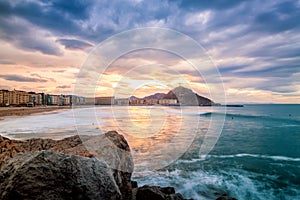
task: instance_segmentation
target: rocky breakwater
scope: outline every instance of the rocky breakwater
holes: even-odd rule
[[[162,188],[157,186],[148,186],[138,187],[136,182],[132,181],[131,177],[133,170],[133,162],[130,151],[129,145],[123,136],[114,131],[110,131],[100,136],[73,136],[58,141],[49,139],[31,139],[22,141],[18,140],[13,140],[0,136],[0,199],[6,200],[25,199],[99,199],[103,200],[110,199],[114,199],[129,200],[134,199],[138,200],[157,199],[180,200],[184,198],[179,194],[176,194],[173,187]]]

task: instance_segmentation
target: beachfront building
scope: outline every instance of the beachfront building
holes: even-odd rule
[[[177,105],[178,103],[177,99],[160,99],[159,102],[160,105]]]
[[[95,97],[95,105],[114,105],[115,103],[115,98],[114,96],[110,96],[108,97]]]
[[[115,102],[116,105],[124,106],[125,105],[129,105],[129,99],[127,98],[118,98],[120,99],[116,99]]]
[[[159,100],[155,99],[146,99],[145,102],[146,105],[155,105],[159,103]]]
[[[130,105],[144,105],[145,104],[145,100],[143,99],[133,99],[131,100],[130,101]]]
[[[9,104],[9,91],[7,90],[0,90],[0,106],[8,106]]]
[[[59,99],[58,95],[54,95],[50,94],[49,93],[48,98],[50,101],[48,101],[48,105],[59,105]]]
[[[43,100],[42,95],[41,93],[29,92],[29,102],[28,102],[29,104],[34,106],[39,105],[43,105]]]
[[[84,105],[85,103],[85,97],[73,95],[69,95],[70,97],[70,105]]]
[[[85,105],[95,105],[95,97],[85,97]]]
[[[18,90],[8,91],[10,90],[0,90],[0,105],[3,106],[7,106],[14,105],[12,106],[26,105],[29,101],[29,95],[27,92]]]
[[[71,105],[71,96],[69,95],[61,95],[63,99],[62,101],[62,105]]]
[[[85,97],[73,95],[65,95],[63,94],[59,95],[47,94],[43,93],[29,92],[19,90],[15,90],[11,91],[2,89],[0,91],[0,106],[26,106],[47,105],[53,105],[60,106],[73,105],[73,104],[77,105],[81,105],[85,104]],[[113,101],[114,103],[114,98]]]
[[[35,105],[41,105],[42,103],[42,98],[41,94],[37,94],[33,92],[29,92],[18,90],[8,91],[10,90],[0,90],[0,106],[27,106],[28,104]]]
[[[8,104],[6,105],[12,105],[16,106],[23,105],[27,105],[27,104],[29,101],[29,94],[27,92],[19,90],[12,90],[14,91],[9,91],[8,94]]]
[[[43,105],[43,101],[42,94],[40,93],[36,93],[35,96],[35,105]]]

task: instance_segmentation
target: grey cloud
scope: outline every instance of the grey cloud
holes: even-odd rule
[[[17,63],[16,62],[8,59],[0,59],[0,64],[8,65],[12,65]]]
[[[47,82],[47,80],[46,79],[36,78],[28,77],[17,75],[0,75],[0,78],[2,78],[9,81],[24,82]]]
[[[58,39],[60,40],[56,40],[61,44],[64,45],[66,49],[73,49],[77,50],[75,49],[83,50],[90,47],[93,47],[93,45],[87,42],[82,41],[73,39]]]
[[[41,78],[43,77],[36,73],[32,73],[29,75],[34,76],[35,76],[39,78]]]
[[[52,70],[52,72],[58,73],[62,73],[66,71],[67,70]]]
[[[238,6],[240,4],[246,1],[242,0],[232,0],[228,1],[220,0],[200,1],[190,0],[181,0],[180,2],[180,6],[191,10],[201,10],[210,9],[223,10]]]
[[[61,85],[56,87],[58,89],[67,89],[72,87],[69,85]]]
[[[95,44],[119,32],[133,28],[143,27],[156,22],[162,22],[158,26],[175,29],[194,38],[208,50],[214,50],[213,59],[220,60],[232,57],[231,61],[219,66],[223,76],[228,77],[233,75],[239,77],[264,77],[270,81],[274,80],[274,85],[267,87],[275,91],[278,77],[290,77],[299,71],[299,56],[300,48],[298,35],[300,24],[299,2],[290,0],[278,1],[245,1],[239,0],[225,1],[221,0],[205,1],[182,0],[176,1],[143,1],[139,2],[129,1],[66,1],[60,0],[50,1],[22,1],[14,2],[14,7],[10,1],[0,0],[0,38],[11,43],[20,48],[33,51],[37,50],[45,54],[56,55],[61,55],[59,44],[48,37],[47,33],[61,39],[57,41],[67,48],[76,49],[81,49],[91,44]],[[186,19],[207,10],[212,13],[206,24],[186,24]],[[244,63],[239,63],[233,59],[240,56],[250,60]],[[170,46],[174,41],[170,38],[162,42]],[[265,37],[273,37],[275,41],[263,41]],[[154,59],[162,60],[165,58],[158,58],[153,54]],[[290,80],[285,80],[288,84],[292,84]],[[89,74],[81,74],[80,76],[89,76]],[[152,55],[148,55],[148,59],[152,59]]]
[[[35,51],[39,51],[45,54],[54,55],[62,55],[62,53],[59,48],[55,43],[55,42],[48,38],[46,33],[39,30],[37,30],[25,21],[21,19],[16,17],[17,18],[9,19],[0,18],[0,38],[1,38],[12,43],[16,46],[22,49],[26,50]]]

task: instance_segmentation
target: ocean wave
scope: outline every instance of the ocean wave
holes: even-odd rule
[[[251,172],[245,170],[234,168],[229,169],[224,169],[213,171],[207,171],[200,169],[196,171],[189,171],[176,169],[173,171],[158,171],[152,172],[148,171],[136,173],[133,174],[133,178],[137,181],[139,185],[150,184],[156,185],[158,184],[163,187],[171,185],[175,187],[177,191],[184,195],[186,198],[201,199],[215,199],[224,193],[226,193],[238,199],[260,200],[271,199],[298,199],[295,197],[299,197],[300,193],[297,189],[297,185],[290,184],[284,188],[273,187],[277,182],[278,176]],[[264,180],[262,181],[262,176]]]
[[[256,115],[238,114],[229,113],[215,112],[205,112],[203,113],[199,113],[199,116],[205,117],[218,116],[225,116],[233,119],[236,118],[254,119],[265,119],[270,120],[279,121],[279,120],[283,122],[291,122],[298,123],[294,125],[296,126],[300,126],[299,125],[300,120],[299,120],[295,118],[290,118],[292,117],[287,118],[287,116],[282,116],[264,115]]]
[[[296,162],[300,162],[300,158],[295,158],[283,156],[273,156],[267,155],[251,154],[247,154],[243,153],[244,154],[221,155],[208,155],[204,156],[204,155],[199,158],[191,159],[188,160],[180,159],[175,162],[177,164],[190,164],[200,162],[210,158],[222,158],[220,159],[234,158],[251,157],[255,158],[270,159],[276,161],[283,161]]]
[[[300,162],[300,158],[295,158],[283,156],[272,156],[268,155],[252,154],[248,154],[242,153],[244,154],[225,155],[207,155],[207,158],[228,158],[245,157],[252,157],[257,158],[270,159],[276,161],[287,161]]]
[[[182,115],[186,115],[195,116],[204,115],[209,112],[194,111],[177,110],[165,110],[165,113],[171,114]]]

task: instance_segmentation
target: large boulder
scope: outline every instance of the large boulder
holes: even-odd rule
[[[235,198],[231,197],[226,194],[223,194],[223,195],[217,198],[216,200],[238,200]]]
[[[41,151],[32,153],[26,153],[12,159],[3,165],[0,174],[0,199],[4,200],[27,199],[41,199],[45,200],[56,199],[112,199],[121,199],[121,193],[116,183],[111,170],[104,161],[94,158],[87,158],[73,155],[69,155],[47,151]]]
[[[94,157],[87,150],[82,143],[81,138],[77,135],[73,136],[60,140],[44,139],[35,138],[26,140],[13,140],[0,136],[0,167],[6,161],[16,156],[21,153],[32,152],[44,150],[49,150],[62,153],[74,155],[79,155],[85,157]]]
[[[131,180],[131,176],[134,168],[129,146],[124,137],[115,131],[110,131],[104,134],[96,136],[74,136],[59,140],[43,139],[13,140],[0,136],[0,199],[6,200],[21,199],[41,199],[45,200],[50,199],[113,199],[128,200],[141,199],[145,200],[149,199],[180,200],[184,198],[179,194],[176,194],[174,188],[170,187],[147,186],[139,187],[136,182]]]
[[[167,187],[151,186],[145,185],[142,187],[140,187],[136,189],[136,194],[135,196],[136,200],[184,200],[184,199],[181,194],[177,193],[175,193],[175,189],[172,187]]]
[[[131,176],[134,168],[133,161],[129,146],[127,142],[123,136],[119,134],[115,131],[110,131],[101,136],[99,136],[96,138],[85,140],[87,139],[83,139],[83,143],[90,153],[95,156],[104,160],[110,167],[112,169],[115,180],[120,189],[121,192],[124,199],[132,199],[132,193]]]
[[[104,134],[95,136],[89,136],[85,135],[79,136],[78,135],[65,138],[61,140],[41,139],[31,139],[22,141],[18,140],[13,140],[0,136],[0,166],[10,159],[15,157],[21,153],[47,150],[72,155],[77,155],[85,157],[93,157],[98,158],[106,162],[111,170],[116,183],[117,184],[122,195],[122,199],[131,199],[132,195],[131,178],[134,166],[128,143],[123,136],[114,131],[110,131]]]

